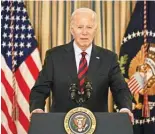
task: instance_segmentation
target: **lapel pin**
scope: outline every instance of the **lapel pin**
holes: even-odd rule
[[[100,57],[96,57],[96,59],[100,59]]]

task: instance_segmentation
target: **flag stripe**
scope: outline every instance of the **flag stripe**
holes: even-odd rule
[[[7,134],[7,132],[4,126],[1,124],[1,133],[3,134]],[[5,115],[4,114],[4,116],[5,116]],[[11,133],[11,132],[10,131],[10,133]]]
[[[29,102],[29,98],[30,90],[23,77],[21,74],[20,70],[18,68],[15,73],[16,79],[20,89],[23,95],[27,101],[28,102]]]
[[[20,106],[18,104],[19,112],[19,120],[25,130],[28,131],[29,125],[29,121],[27,117],[25,116],[28,116],[24,114]]]
[[[39,71],[34,61],[30,55],[25,61],[26,64],[34,79],[36,80],[38,76]]]
[[[17,133],[13,133],[10,129],[9,127],[10,121],[8,124],[8,121],[6,117],[6,116],[2,110],[1,115],[2,119],[1,117],[2,122],[1,120],[1,126],[5,127],[4,128],[4,132],[5,130],[6,134],[15,134]],[[2,132],[2,134],[3,134],[3,133]]]
[[[133,76],[129,81],[128,84],[131,84],[135,79]]]
[[[12,110],[11,107],[12,109],[12,104],[8,95],[6,92],[6,90],[2,82],[1,86],[2,92],[1,93],[4,100],[7,100],[7,104],[8,110],[9,115],[11,115]]]
[[[18,126],[17,129],[18,134],[27,134],[27,131],[24,129],[22,124],[17,120],[16,122],[16,126]]]
[[[131,79],[133,80],[129,81],[128,85],[131,86],[137,82],[135,79]]]
[[[19,68],[19,72],[21,73],[22,77],[25,81],[25,82],[29,89],[31,89],[34,84],[35,80],[32,73],[30,71],[27,65],[27,63],[26,65],[24,61]]]
[[[135,93],[139,88],[139,86],[137,84],[134,88],[135,89],[130,92]]]
[[[138,85],[135,81],[135,83],[129,86],[129,87],[131,90],[132,92],[133,88],[134,90],[137,85],[138,87]]]
[[[31,55],[33,60],[33,62],[34,60],[37,68],[35,69],[38,69],[40,71],[42,67],[41,65],[40,56],[39,58],[38,48],[36,48],[32,53]]]
[[[2,84],[4,84],[5,89],[8,89],[4,91],[6,91],[9,98],[12,103],[13,98],[12,100],[13,89],[12,88],[6,79],[4,73],[2,69],[1,72],[2,80],[1,78]],[[7,101],[9,101],[8,99]],[[2,95],[2,97],[3,97],[3,96]],[[5,97],[5,96],[4,95],[4,97]],[[11,106],[11,108],[12,108],[12,107]]]
[[[1,108],[2,110],[5,114],[7,121],[8,119],[9,125],[8,123],[9,126],[8,127],[11,131],[11,132],[16,134],[17,132],[15,124],[8,112],[8,109],[5,101],[1,96]],[[3,116],[2,115],[2,117],[3,117]],[[2,121],[3,121],[3,120],[2,119]]]

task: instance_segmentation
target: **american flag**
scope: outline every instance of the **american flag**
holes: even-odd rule
[[[30,90],[34,84],[38,76],[38,74],[41,69],[41,63],[37,46],[37,42],[34,36],[34,32],[31,25],[29,21],[28,15],[25,7],[23,1],[2,1],[1,4],[1,64],[1,85],[2,89],[1,94],[1,134],[26,134],[28,130],[29,126],[29,98]],[[18,116],[16,120],[12,118],[12,114],[14,109],[18,110]]]
[[[136,72],[129,80],[128,82],[128,86],[132,94],[138,93],[138,92],[144,88],[144,82],[143,78],[141,78],[139,73]]]

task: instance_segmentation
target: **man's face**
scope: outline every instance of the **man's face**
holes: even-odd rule
[[[86,12],[80,12],[78,13],[74,16],[74,17],[71,29],[71,32],[75,40],[75,42],[82,50],[86,50],[91,44],[95,35],[96,31],[96,27],[97,27],[94,20],[92,13]]]

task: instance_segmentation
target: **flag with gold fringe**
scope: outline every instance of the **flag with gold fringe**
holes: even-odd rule
[[[135,8],[130,21],[122,42],[120,53],[120,60],[119,58],[121,70],[127,82],[131,92],[132,92],[133,98],[133,108],[134,118],[135,118],[133,127],[134,131],[134,134],[155,134],[155,13],[155,2],[153,1],[138,1]]]

